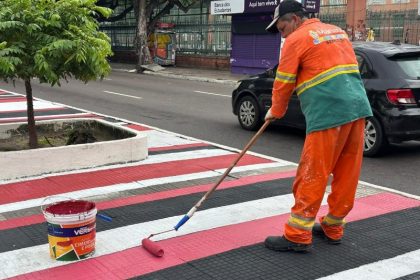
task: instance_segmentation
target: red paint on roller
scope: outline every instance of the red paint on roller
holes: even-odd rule
[[[164,250],[158,245],[154,242],[147,238],[146,238],[142,240],[142,245],[145,250],[157,257],[162,257],[164,254]]]

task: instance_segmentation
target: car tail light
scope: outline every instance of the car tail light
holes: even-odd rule
[[[416,104],[416,102],[415,98],[411,89],[389,89],[391,90],[387,90],[387,96],[390,102],[397,105],[400,104]]]

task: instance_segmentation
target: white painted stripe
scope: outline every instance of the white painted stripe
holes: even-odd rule
[[[187,144],[204,143],[202,142],[196,141],[179,137],[174,137],[173,135],[159,131],[153,130],[150,130],[146,131],[142,131],[142,133],[144,132],[148,137],[148,147],[151,148],[166,147],[170,147],[176,145],[183,145]]]
[[[415,195],[407,193],[397,190],[386,187],[384,187],[366,182],[362,181],[359,181],[360,184],[374,188],[379,189],[384,191],[389,192],[395,193],[400,195],[418,200],[420,200],[420,196]]]
[[[415,273],[420,271],[420,250],[416,250],[396,257],[384,260],[379,261],[374,263],[363,265],[357,268],[352,269],[333,274],[323,278],[319,278],[319,280],[337,280],[346,279],[369,280],[389,280],[398,278]]]
[[[76,199],[88,198],[94,196],[107,195],[118,192],[139,189],[162,184],[181,182],[189,180],[217,177],[224,173],[225,169],[219,169],[211,171],[192,173],[182,175],[149,179],[137,181],[131,183],[117,184],[71,192],[64,193],[60,193],[58,197],[53,201],[57,201],[65,200],[66,197]],[[18,211],[34,207],[40,207],[49,196],[1,205],[0,206],[0,213],[4,213],[14,211]],[[260,164],[236,167],[230,173],[255,170],[273,167],[281,167],[282,165],[278,163],[270,163],[266,164]],[[62,199],[58,198],[62,196]]]
[[[226,95],[214,93],[201,91],[193,91],[196,93],[200,93],[208,95],[211,95],[224,97],[231,98],[231,97],[230,95]]]
[[[6,102],[0,103],[0,112],[7,111],[22,111],[27,109],[27,105],[25,100],[20,102]],[[60,104],[56,104],[51,102],[41,101],[36,100],[32,103],[34,104],[34,108],[35,110],[44,109],[52,109],[63,108],[66,107]]]
[[[172,232],[156,236],[155,241],[207,230],[219,227],[241,223],[277,215],[288,213],[294,201],[292,193],[287,195],[278,196],[220,207],[197,212],[194,217],[177,232]],[[147,237],[152,233],[156,233],[173,228],[183,215],[181,215],[113,229],[97,233],[96,238],[96,250],[94,258],[139,246],[141,238]],[[2,263],[2,269],[0,272],[0,277],[10,277],[22,274],[65,265],[70,262],[61,262],[52,260],[49,255],[48,244],[45,244],[12,251],[6,252],[0,254],[0,263]],[[243,211],[243,209],[252,209],[252,211]]]
[[[102,91],[109,94],[111,94],[120,96],[127,97],[137,99],[143,99],[142,97],[134,96],[120,93],[109,91]]]

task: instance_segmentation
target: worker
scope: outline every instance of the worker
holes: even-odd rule
[[[368,42],[372,42],[374,41],[374,37],[375,35],[374,31],[372,27],[370,27],[368,31],[367,37],[366,41]]]
[[[306,137],[297,172],[293,185],[294,205],[291,209],[291,214],[285,226],[283,236],[269,236],[265,241],[265,247],[278,251],[309,251],[312,246],[312,233],[322,235],[330,244],[340,244],[344,232],[345,216],[349,213],[353,206],[361,168],[363,154],[365,118],[373,115],[361,78],[354,51],[346,33],[337,26],[322,23],[318,18],[308,19],[307,13],[302,4],[294,0],[284,0],[276,7],[273,20],[267,28],[268,32],[280,32],[285,41],[272,90],[272,105],[265,117],[265,121],[283,118],[287,109],[289,100],[293,92],[298,95],[306,122]],[[319,218],[320,224],[315,224],[316,216],[322,201],[330,174],[334,174],[331,186],[332,190],[328,197],[328,214]]]

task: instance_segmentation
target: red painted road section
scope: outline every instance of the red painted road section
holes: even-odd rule
[[[56,107],[54,108],[48,108],[36,109],[36,112],[40,112],[53,111],[65,110],[69,108],[63,107]],[[25,112],[28,110],[24,109],[22,110],[15,110],[5,111],[1,111],[1,113],[12,113]]]
[[[5,204],[69,192],[121,183],[128,183],[140,180],[152,179],[207,171],[224,168],[228,167],[238,155],[233,153],[232,155],[216,156],[215,157],[173,161],[155,164],[150,164],[118,168],[73,174],[54,176],[28,181],[0,185],[0,204]],[[273,162],[269,160],[249,155],[245,155],[238,163],[237,166],[251,165],[256,164]]]
[[[86,118],[95,118],[102,119],[103,117],[94,114],[82,113],[80,114],[68,114],[64,115],[44,116],[36,116],[35,119],[37,121],[44,120],[63,119],[67,119]],[[0,123],[5,123],[22,122],[26,122],[28,118],[24,117],[22,118],[4,119],[0,119]],[[37,109],[36,112],[38,111]]]
[[[165,256],[161,258],[153,257],[140,246],[123,251],[63,266],[17,276],[11,279],[71,279],[75,275],[81,276],[85,279],[124,279],[149,273],[220,253],[246,246],[262,242],[267,235],[280,235],[283,231],[283,225],[287,221],[289,214],[282,215],[204,231],[165,240],[159,241],[159,245],[165,250]],[[357,199],[353,210],[346,219],[351,222],[409,208],[420,206],[420,201],[389,193],[383,193],[376,195]],[[327,206],[321,207],[321,213],[325,213]],[[139,245],[142,237],[134,237],[139,239]]]
[[[193,144],[189,144],[177,145],[169,146],[150,148],[148,150],[149,152],[166,151],[172,151],[190,148],[201,147],[208,147],[212,146],[206,143],[191,143]]]
[[[96,203],[98,210],[103,210],[136,204],[164,199],[208,191],[214,184],[204,184],[206,185],[201,185],[166,191],[142,195],[133,196],[101,202]],[[217,190],[239,187],[249,184],[285,178],[289,178],[295,176],[296,170],[291,171],[281,172],[261,175],[250,176],[235,180],[223,182],[221,184]],[[10,229],[12,228],[45,222],[44,216],[42,215],[35,215],[11,219],[10,220],[0,221],[0,230]]]
[[[125,126],[135,130],[140,131],[148,131],[152,130],[151,128],[144,126],[143,126],[136,124],[130,124]]]
[[[6,103],[13,102],[26,102],[26,98],[24,97],[17,96],[17,97],[4,98],[0,99],[0,103],[4,103],[8,102]]]

